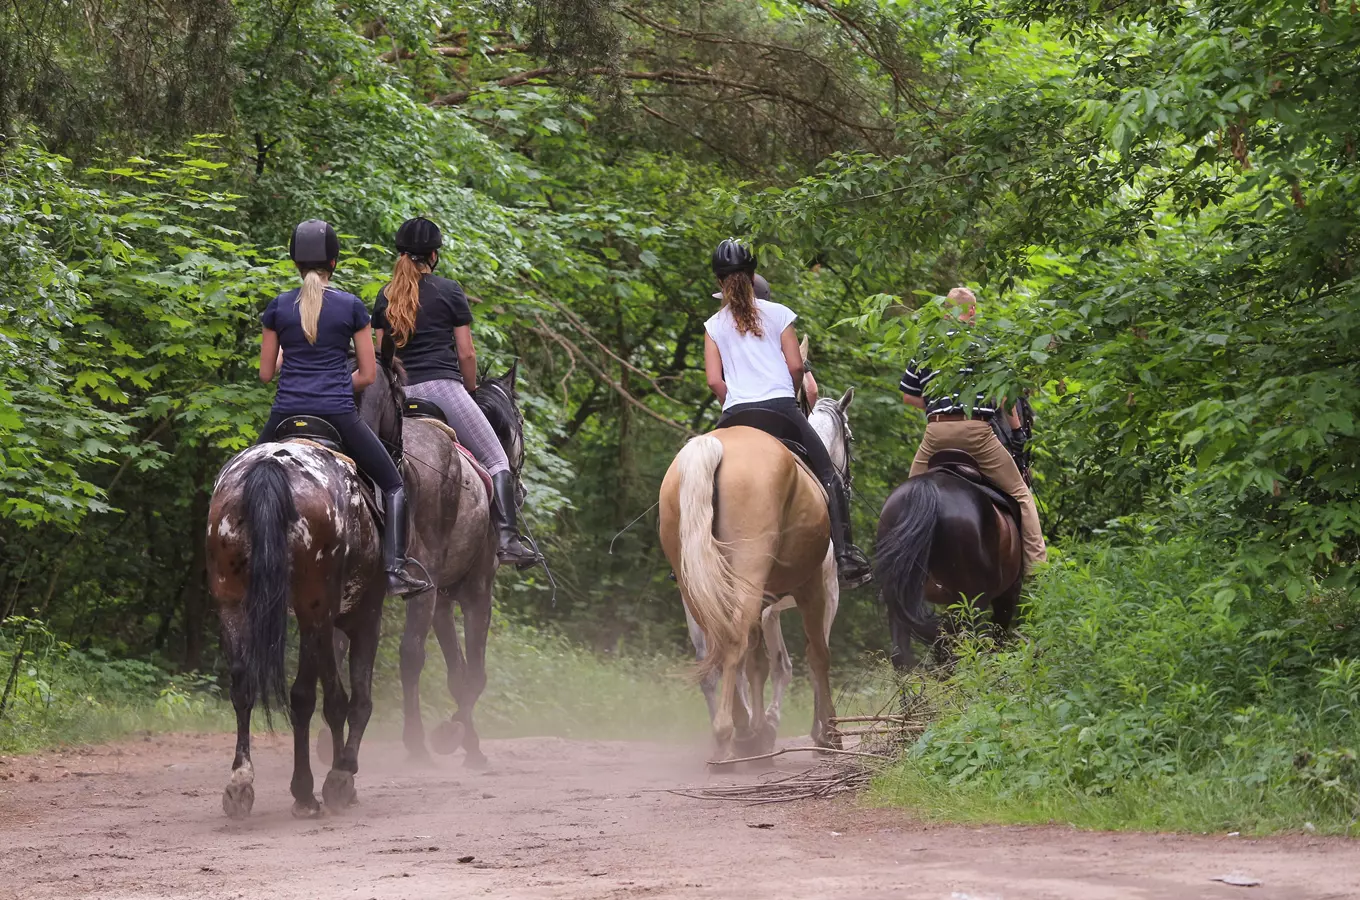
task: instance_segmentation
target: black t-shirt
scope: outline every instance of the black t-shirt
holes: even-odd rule
[[[306,339],[297,302],[300,289],[294,289],[279,295],[271,301],[261,316],[262,326],[276,332],[283,351],[283,364],[273,410],[285,414],[337,414],[355,410],[354,392],[347,355],[357,332],[369,324],[369,316],[363,302],[352,294],[327,286],[317,323],[317,340],[314,345]]]
[[[413,333],[409,335],[405,346],[397,348],[396,354],[405,367],[410,385],[441,379],[462,380],[453,333],[455,328],[470,325],[472,321],[470,306],[461,287],[457,282],[433,275],[426,275],[421,280],[419,290],[419,308]],[[386,314],[388,302],[384,289],[376,298],[372,320],[373,328],[391,334],[391,327]]]

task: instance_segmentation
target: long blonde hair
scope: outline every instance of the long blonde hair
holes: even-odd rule
[[[306,338],[311,345],[316,343],[319,318],[330,273],[325,269],[312,268],[303,272],[303,284],[296,301],[298,305],[301,323]]]
[[[397,347],[404,347],[414,330],[420,306],[419,287],[421,278],[432,270],[429,263],[402,252],[395,262],[391,279],[383,290],[388,303],[386,315]]]
[[[721,289],[725,304],[730,308],[738,334],[764,337],[755,305],[754,287],[751,275],[744,272],[736,272],[721,279]]]

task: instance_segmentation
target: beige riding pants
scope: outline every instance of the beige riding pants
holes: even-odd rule
[[[926,472],[929,459],[936,452],[946,449],[961,449],[974,457],[982,473],[1019,501],[1022,520],[1024,552],[1027,563],[1047,561],[1047,553],[1035,502],[1014,461],[998,440],[989,423],[979,420],[958,420],[929,423],[910,470],[909,477],[915,477]]]

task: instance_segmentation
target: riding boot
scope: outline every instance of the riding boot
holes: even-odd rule
[[[847,493],[840,479],[836,477],[831,484],[826,485],[830,499],[829,510],[832,542],[841,582],[848,588],[859,587],[872,579],[872,569],[863,552],[853,544]]]
[[[409,574],[406,569],[413,561],[406,556],[408,529],[406,500],[403,486],[384,493],[383,497],[385,514],[383,544],[385,570],[388,578],[388,595],[403,597],[428,591],[431,586],[427,581]]]
[[[514,564],[519,569],[526,569],[538,564],[540,557],[537,552],[525,546],[517,528],[513,476],[508,470],[492,477],[494,500],[492,508],[493,522],[498,532],[498,562]]]

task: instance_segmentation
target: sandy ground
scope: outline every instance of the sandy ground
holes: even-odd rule
[[[863,809],[848,799],[758,806],[681,798],[663,789],[715,782],[750,782],[754,775],[708,776],[701,748],[543,738],[486,742],[492,765],[482,772],[465,769],[459,759],[440,759],[423,771],[409,768],[399,745],[367,742],[357,783],[361,805],[346,815],[301,821],[290,817],[290,758],[284,738],[267,736],[257,741],[255,814],[244,823],[226,820],[219,805],[233,746],[229,735],[156,737],[76,751],[0,761],[0,898],[182,898],[414,900],[470,897],[517,898],[731,897],[736,898],[936,898],[956,900],[1043,898],[1360,898],[1360,842],[1315,838],[1245,840],[1241,838],[1083,833],[1061,828],[969,828],[922,825],[903,812]],[[1210,879],[1234,872],[1261,880],[1258,887],[1231,887]],[[779,760],[786,770],[808,765],[795,754]]]

